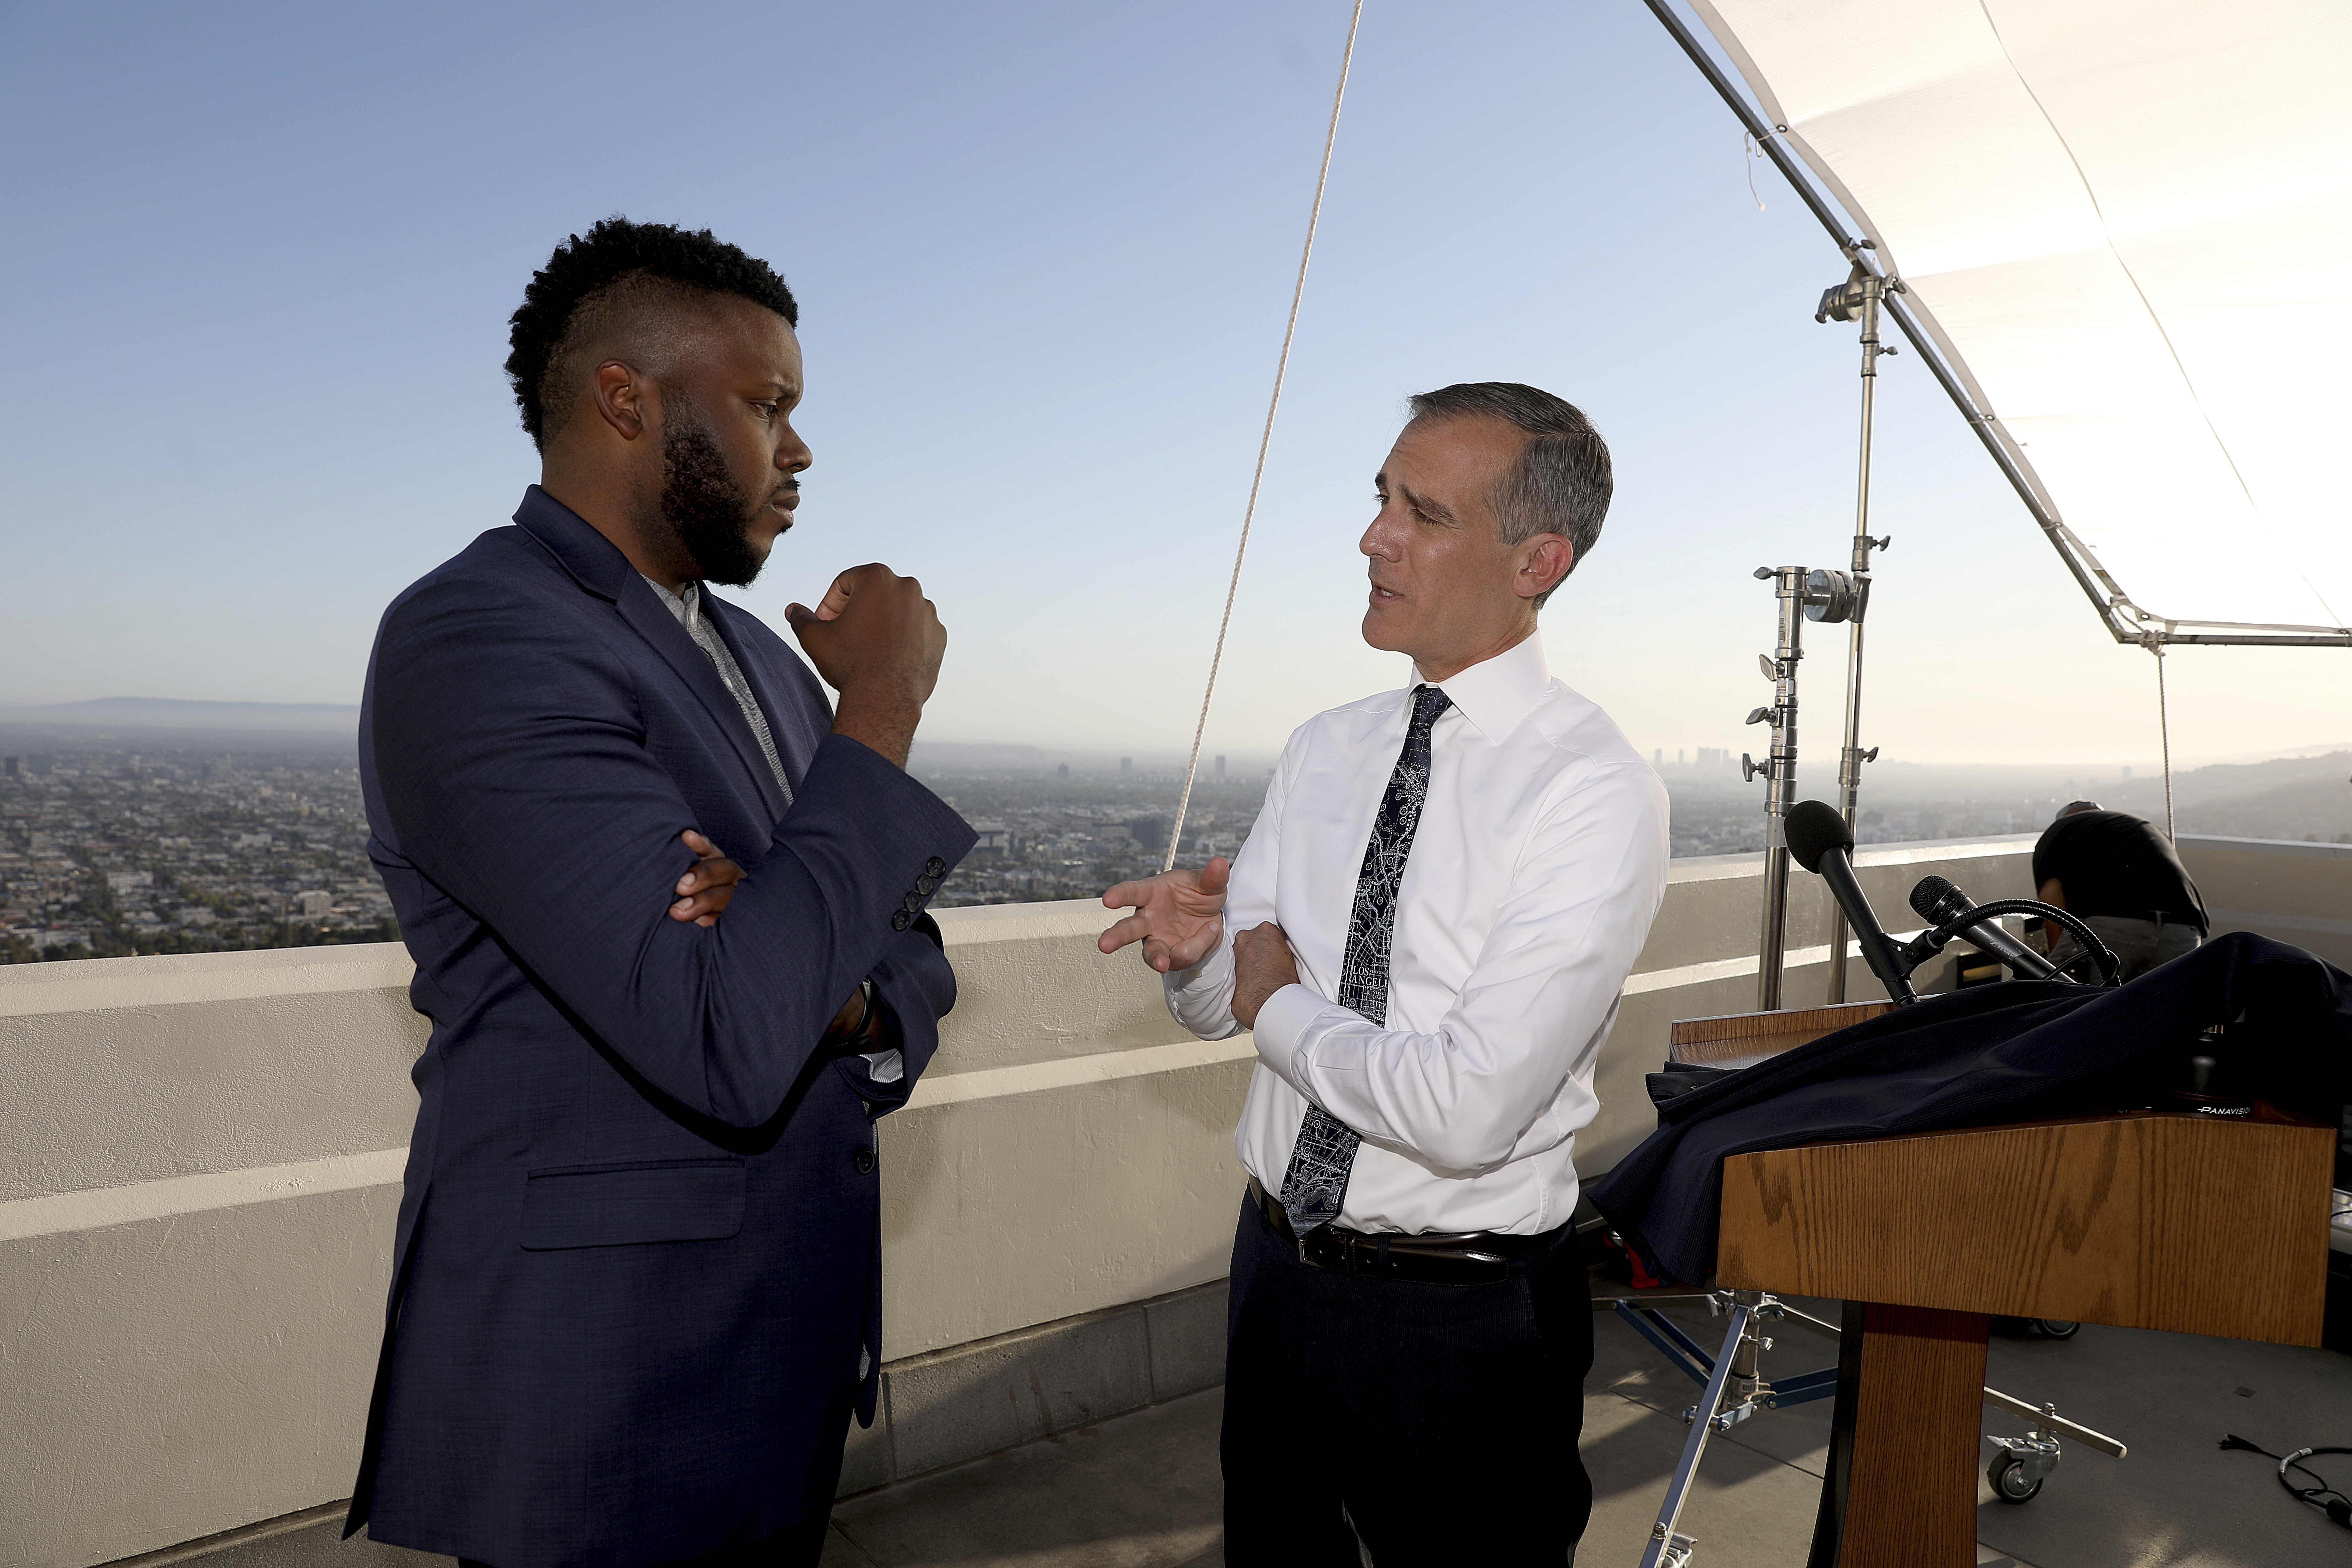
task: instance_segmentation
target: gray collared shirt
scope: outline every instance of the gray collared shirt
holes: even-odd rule
[[[683,584],[681,593],[675,594],[649,577],[646,581],[711,661],[756,739],[788,806],[793,799],[793,791],[767,722],[751,687],[720,635],[701,610],[699,584],[689,579]]]

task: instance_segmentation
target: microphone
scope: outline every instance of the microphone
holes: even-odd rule
[[[2046,958],[2011,936],[1990,918],[1958,926],[1957,934],[2008,964],[2021,978],[2067,980]],[[1958,921],[1978,907],[1966,893],[1947,879],[1932,875],[1922,879],[1909,894],[1910,906],[1918,916],[1938,930]]]
[[[1916,1000],[1903,963],[1854,876],[1850,858],[1854,840],[1838,811],[1819,801],[1803,801],[1791,808],[1785,818],[1784,836],[1791,857],[1806,870],[1821,876],[1844,913],[1867,963],[1896,1005],[1906,1005]],[[1832,953],[1832,963],[1843,963],[1844,954]]]

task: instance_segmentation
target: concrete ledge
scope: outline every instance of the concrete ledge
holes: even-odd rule
[[[963,1463],[1222,1384],[1227,1285],[1222,1279],[1196,1288],[885,1363],[883,1396],[873,1428],[852,1431],[837,1495],[848,1496]]]
[[[80,1568],[329,1501],[348,1490],[377,1338],[399,1164],[415,1106],[405,1075],[425,1036],[407,1003],[405,952],[385,945],[0,967],[0,1568]],[[1223,1276],[1241,1182],[1231,1134],[1254,1061],[1249,1040],[1194,1042],[1167,1016],[1154,975],[1092,946],[1112,911],[1078,902],[941,911],[962,994],[913,1105],[880,1124],[885,1245],[885,1409],[875,1429],[852,1436],[843,1486],[866,1490],[1221,1382]],[[1630,982],[1599,1068],[1600,1118],[1577,1139],[1585,1174],[1609,1169],[1654,1125],[1641,1078],[1662,1059],[1670,1020],[1748,1010],[1754,999],[1762,857],[1675,861],[1664,909]],[[2352,958],[2352,847],[2183,839],[2182,852],[2215,910],[2345,963]],[[2029,894],[2031,837],[1864,847],[1857,871],[1879,910],[1900,931],[1910,885],[1937,871],[1981,900]],[[1806,1005],[1822,994],[1829,908],[1817,878],[1792,881],[1787,1003]],[[1850,997],[1879,994],[1857,959],[1848,960]]]

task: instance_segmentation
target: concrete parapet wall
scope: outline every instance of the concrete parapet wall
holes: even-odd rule
[[[2252,931],[2310,951],[2340,967],[2352,971],[2352,845],[2190,836],[2178,840],[2178,850],[2203,896],[2215,933],[2239,930]]]
[[[415,1097],[405,1078],[426,1032],[406,1003],[404,951],[378,946],[0,966],[0,1568],[81,1568],[330,1501],[349,1492],[379,1330],[393,1215]],[[887,1420],[853,1440],[844,1487],[877,1485],[1205,1385],[1217,1372],[1225,1258],[1242,1182],[1230,1139],[1252,1062],[1249,1041],[1196,1042],[1173,1025],[1141,964],[1093,951],[1108,911],[1084,902],[941,911],[962,997],[912,1105],[882,1123]],[[1750,1010],[1755,996],[1761,857],[1675,861],[1665,905],[1627,989],[1600,1072],[1602,1115],[1578,1141],[1580,1169],[1606,1170],[1654,1125],[1641,1079],[1663,1058],[1669,1020]],[[2352,963],[2352,855],[2332,847],[2189,839],[2181,847],[2218,915]],[[1921,875],[1947,875],[1980,900],[2029,894],[2030,837],[1865,848],[1860,876],[1890,928],[1911,929],[1904,895]],[[1827,971],[1827,903],[1814,878],[1793,879],[1786,1005],[1819,1000]],[[1879,995],[1874,980],[1850,960],[1850,997]]]

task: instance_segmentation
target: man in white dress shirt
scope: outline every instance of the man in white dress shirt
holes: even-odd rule
[[[1179,1021],[1204,1038],[1252,1029],[1259,1059],[1235,1139],[1250,1181],[1234,1244],[1223,1454],[1228,1564],[1315,1565],[1511,1564],[1570,1563],[1591,1506],[1576,1445],[1592,1343],[1588,1279],[1569,1223],[1578,1197],[1573,1137],[1595,1115],[1595,1061],[1664,891],[1668,851],[1664,787],[1605,713],[1549,674],[1537,612],[1597,539],[1612,483],[1606,447],[1576,407],[1531,386],[1464,384],[1420,396],[1377,481],[1380,511],[1360,542],[1371,584],[1362,636],[1412,660],[1412,684],[1318,715],[1290,737],[1252,835],[1235,859],[1113,887],[1105,903],[1136,910],[1104,934],[1103,952],[1139,942]]]

